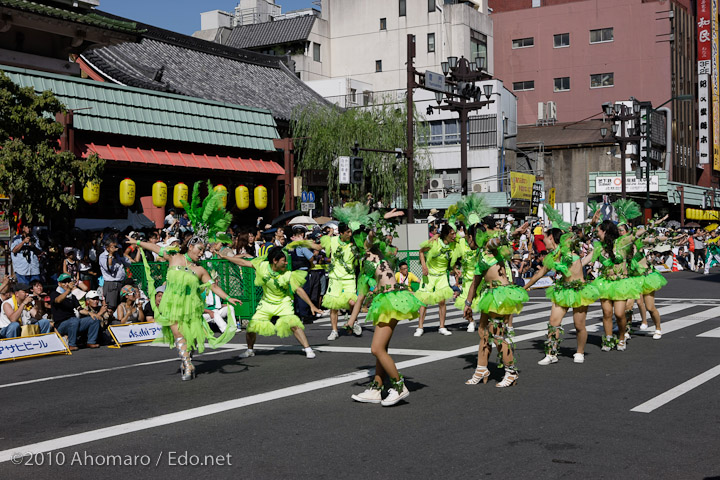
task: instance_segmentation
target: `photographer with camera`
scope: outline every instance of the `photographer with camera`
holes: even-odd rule
[[[52,315],[55,327],[60,335],[66,335],[69,349],[72,351],[78,350],[76,343],[78,333],[87,334],[87,346],[90,348],[99,348],[97,341],[100,326],[100,322],[90,316],[85,316],[80,318],[76,316],[76,312],[80,312],[80,304],[77,298],[71,292],[76,288],[77,284],[68,274],[63,273],[58,278],[58,288],[50,294],[52,305]]]
[[[32,226],[26,223],[21,226],[21,233],[15,236],[12,240],[10,245],[13,270],[15,273],[18,283],[27,284],[34,280],[41,280],[40,273],[40,264],[38,256],[42,252],[38,238],[32,234]]]

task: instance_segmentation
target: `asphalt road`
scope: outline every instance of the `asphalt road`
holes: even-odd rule
[[[520,378],[517,386],[507,389],[494,388],[503,375],[491,356],[492,379],[485,385],[465,386],[475,367],[478,335],[467,333],[459,311],[449,308],[450,337],[437,335],[437,309],[430,310],[424,337],[412,337],[416,322],[400,323],[391,344],[391,352],[412,393],[407,400],[391,408],[353,402],[349,396],[362,390],[375,358],[368,352],[373,330],[369,325],[361,338],[344,335],[332,343],[326,340],[329,330],[327,318],[307,327],[308,340],[319,351],[316,358],[308,361],[293,339],[266,338],[256,357],[238,360],[245,337],[239,334],[231,346],[194,357],[199,376],[191,382],[180,382],[175,352],[163,347],[145,345],[77,351],[71,356],[54,356],[0,364],[0,397],[4,412],[0,437],[0,479],[92,478],[172,478],[173,474],[222,478],[460,478],[497,477],[508,478],[720,478],[720,274],[705,276],[680,271],[668,275],[670,284],[659,293],[657,302],[663,316],[664,334],[660,341],[638,334],[630,341],[626,352],[600,352],[598,305],[591,307],[588,322],[591,331],[584,365],[571,362],[576,340],[568,324],[558,364],[538,366],[549,308],[542,291],[534,291],[524,313],[515,319]]]

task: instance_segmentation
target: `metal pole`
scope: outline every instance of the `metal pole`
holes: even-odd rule
[[[467,109],[465,107],[465,99],[461,99],[460,113],[461,155],[461,195],[468,195],[470,191],[468,183],[467,151],[468,147],[468,135],[467,131],[468,113]]]
[[[413,146],[414,140],[413,89],[415,85],[413,60],[415,52],[414,45],[414,36],[408,33],[407,38],[407,103],[407,145],[406,152],[408,178],[407,179],[407,217],[408,223],[414,223],[414,157]]]

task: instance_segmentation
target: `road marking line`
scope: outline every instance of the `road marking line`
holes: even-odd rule
[[[177,357],[168,359],[146,362],[102,369],[81,372],[50,377],[46,377],[37,379],[0,385],[0,388],[5,388],[26,385],[30,384],[74,377],[120,370],[134,367],[145,366],[170,362],[176,362],[180,360]],[[203,353],[197,356],[213,355],[226,352],[229,350],[227,349]],[[167,348],[167,345],[155,345]],[[235,350],[239,350],[241,348],[234,348]]]
[[[661,327],[663,335],[671,332],[697,324],[709,320],[717,318],[720,316],[720,307],[715,307],[700,313],[663,323]]]
[[[697,335],[697,337],[714,338],[720,338],[720,328],[717,328]]]
[[[632,412],[649,413],[703,384],[720,375],[720,365],[719,365],[657,396],[646,402],[631,409]]]

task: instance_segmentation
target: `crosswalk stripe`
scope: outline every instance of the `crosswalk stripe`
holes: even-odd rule
[[[712,338],[720,338],[720,327],[719,327],[697,335],[697,337]]]
[[[717,318],[720,316],[720,307],[715,307],[708,310],[706,310],[698,314],[694,314],[678,319],[663,323],[661,328],[662,328],[663,335],[671,332],[697,324],[709,320]]]

